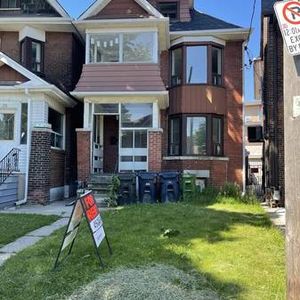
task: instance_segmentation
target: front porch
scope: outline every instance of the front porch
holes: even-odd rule
[[[91,175],[100,174],[112,174],[120,172],[145,171],[160,171],[162,153],[161,149],[162,139],[162,131],[160,128],[160,110],[161,106],[157,100],[150,97],[138,100],[120,98],[119,102],[108,102],[108,99],[104,100],[99,98],[92,101],[85,101],[84,110],[84,129],[77,129],[78,175],[78,180],[82,182],[88,182]]]

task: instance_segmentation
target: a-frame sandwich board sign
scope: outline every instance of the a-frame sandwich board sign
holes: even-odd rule
[[[105,232],[104,225],[97,204],[91,191],[86,192],[88,193],[83,194],[80,198],[76,200],[68,224],[55,262],[54,269],[59,265],[59,260],[64,250],[69,247],[68,253],[63,260],[67,258],[71,253],[76,238],[78,233],[79,227],[84,215],[87,221],[88,225],[92,238],[95,247],[96,253],[102,267],[105,267],[99,251],[99,246],[105,238],[109,251],[109,253],[112,254],[112,249],[111,249],[109,241]]]

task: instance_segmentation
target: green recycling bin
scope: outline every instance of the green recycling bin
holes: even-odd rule
[[[193,200],[196,194],[196,176],[189,174],[183,174],[181,178],[181,185],[183,201],[188,201]]]

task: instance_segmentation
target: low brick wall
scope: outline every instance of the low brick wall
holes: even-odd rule
[[[50,156],[50,188],[59,187],[61,187],[65,185],[65,151],[56,149],[51,149]]]
[[[76,129],[77,135],[77,167],[78,181],[85,182],[89,179],[91,170],[90,162],[91,156],[90,158],[91,150],[91,143],[90,136],[91,132],[88,130],[80,129]]]
[[[164,160],[163,165],[163,170],[168,171],[183,171],[187,170],[200,171],[209,171],[210,175],[207,179],[208,185],[213,186],[217,188],[222,187],[228,179],[228,160],[189,160],[176,159],[172,160]]]

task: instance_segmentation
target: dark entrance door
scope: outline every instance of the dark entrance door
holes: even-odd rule
[[[103,165],[103,169],[104,173],[113,173],[118,171],[118,160],[119,138],[119,124],[118,117],[116,116],[104,116],[104,131],[103,129],[104,134]]]

